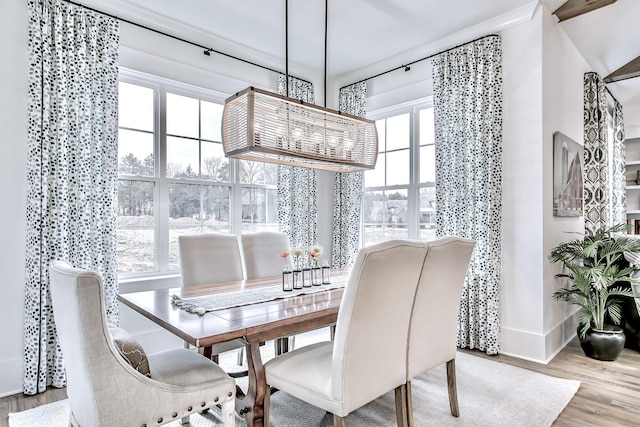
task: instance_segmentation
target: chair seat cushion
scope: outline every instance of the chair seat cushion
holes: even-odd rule
[[[332,386],[331,382],[333,341],[312,344],[281,355],[265,363],[266,380],[267,384],[313,405],[335,414],[341,415],[342,402],[332,396]]]
[[[179,348],[148,355],[149,363],[152,374],[151,378],[161,382],[179,386],[193,386],[210,384],[214,384],[226,378],[233,385],[236,383],[216,364],[210,360],[194,351],[182,348]]]
[[[119,353],[132,367],[142,374],[148,377],[151,377],[147,355],[142,347],[135,338],[123,329],[113,325],[108,325],[112,340],[114,343]]]

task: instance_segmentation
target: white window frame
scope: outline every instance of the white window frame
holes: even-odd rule
[[[119,81],[149,88],[154,91],[154,169],[157,173],[152,177],[120,175],[117,177],[139,181],[154,182],[155,254],[156,271],[139,273],[126,273],[118,275],[119,282],[127,292],[141,290],[180,286],[180,270],[169,268],[169,183],[174,182],[186,183],[184,181],[166,177],[167,142],[166,123],[166,94],[170,93],[195,98],[200,100],[224,105],[228,94],[183,83],[157,76],[120,67]],[[240,175],[239,160],[229,158],[230,183],[194,179],[187,182],[191,184],[198,184],[228,186],[230,190],[229,220],[232,234],[240,234],[242,229],[242,188],[255,188],[274,189],[275,185],[261,184],[240,184]]]
[[[399,115],[409,113],[409,121],[411,130],[410,135],[410,179],[408,185],[402,185],[371,187],[365,187],[362,191],[385,191],[390,192],[396,190],[407,190],[408,199],[407,204],[407,221],[408,239],[419,239],[419,226],[420,217],[418,200],[420,188],[427,187],[435,187],[435,181],[431,184],[420,183],[419,157],[420,155],[419,112],[424,109],[433,107],[433,96],[423,98],[372,111],[367,114],[367,118],[375,121],[388,118]],[[365,239],[365,229],[362,219],[365,215],[361,215],[360,234],[360,241],[366,244]]]

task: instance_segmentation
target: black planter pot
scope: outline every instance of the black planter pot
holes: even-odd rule
[[[586,356],[603,361],[613,361],[618,357],[624,346],[625,342],[625,338],[624,331],[620,327],[609,325],[605,325],[605,329],[601,330],[589,329],[586,333],[585,337],[581,338],[579,333],[580,327],[578,325],[578,334],[581,346]]]

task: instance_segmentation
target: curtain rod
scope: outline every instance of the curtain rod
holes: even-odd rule
[[[404,69],[406,71],[410,71],[410,66],[416,63],[429,59],[433,58],[433,57],[450,51],[459,48],[468,44],[473,43],[486,38],[493,37],[500,37],[496,34],[492,34],[477,38],[468,42],[463,43],[458,45],[444,50],[430,55],[413,61],[408,63],[380,73],[374,75],[344,86],[340,88],[340,91],[350,86],[358,84],[381,76],[392,72],[400,69]]]
[[[99,10],[71,0],[62,0],[66,2],[100,14],[120,21],[170,38],[204,49],[203,54],[209,56],[211,52],[264,69],[279,74],[285,74],[285,73],[263,65],[226,53],[174,35],[170,34],[164,32],[130,20],[116,16],[112,14]],[[304,79],[301,79],[296,77],[296,79],[301,80],[307,83],[311,84],[311,82]]]

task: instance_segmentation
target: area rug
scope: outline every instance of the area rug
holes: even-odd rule
[[[556,378],[464,353],[458,352],[456,364],[460,418],[450,416],[445,366],[440,366],[418,377],[412,383],[414,424],[419,427],[439,426],[502,426],[539,427],[550,426],[574,395],[581,383],[577,381]],[[271,399],[271,427],[327,427],[332,425],[332,415],[281,392],[276,392]],[[68,400],[64,400],[21,412],[9,414],[9,427],[68,427]],[[394,395],[392,391],[347,416],[347,424],[351,427],[396,426]],[[208,414],[191,416],[191,424],[195,427],[209,427],[215,424],[215,412]],[[237,426],[246,426],[244,420],[237,418]],[[175,422],[166,426],[177,427],[179,423]]]

